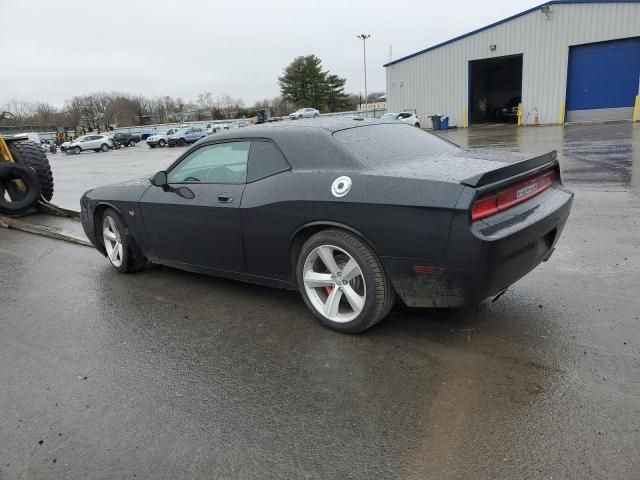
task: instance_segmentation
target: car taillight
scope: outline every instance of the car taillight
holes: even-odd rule
[[[476,221],[490,216],[519,204],[537,195],[552,185],[556,174],[552,170],[499,191],[477,199],[473,204],[471,214],[472,221]]]

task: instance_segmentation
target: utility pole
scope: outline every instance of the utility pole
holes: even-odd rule
[[[367,83],[367,79],[366,56],[366,40],[372,36],[369,34],[360,34],[356,37],[363,41],[363,51],[364,73],[364,81],[365,103],[365,112],[368,113],[368,102]]]

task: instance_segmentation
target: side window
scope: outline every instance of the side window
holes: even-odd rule
[[[229,142],[225,143],[204,146],[192,152],[168,173],[168,183],[192,182],[213,183],[241,184],[246,182],[250,142]]]
[[[278,148],[272,143],[268,141],[254,141],[251,145],[251,149],[250,153],[247,180],[249,182],[288,170],[290,166]]]

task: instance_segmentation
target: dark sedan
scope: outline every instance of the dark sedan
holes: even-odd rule
[[[306,305],[327,327],[346,332],[361,332],[382,319],[392,307],[397,294],[408,306],[433,307],[458,307],[496,296],[550,256],[569,215],[573,194],[562,185],[555,152],[527,159],[516,154],[470,152],[410,125],[357,119],[301,121],[286,125],[268,125],[236,130],[203,139],[178,158],[166,171],[127,183],[97,188],[86,193],[81,200],[82,227],[93,244],[121,272],[134,272],[150,262],[250,282],[299,290]]]

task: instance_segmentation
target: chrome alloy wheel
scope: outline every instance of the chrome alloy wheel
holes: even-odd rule
[[[310,252],[305,261],[303,269],[303,279],[305,291],[310,302],[318,312],[331,321],[338,323],[346,323],[355,319],[362,311],[365,305],[366,297],[366,285],[362,271],[355,259],[344,250],[332,245],[320,245]]]
[[[103,241],[107,255],[111,263],[116,267],[121,267],[123,260],[123,247],[120,234],[117,227],[116,223],[113,218],[109,216],[105,216],[103,220]]]

